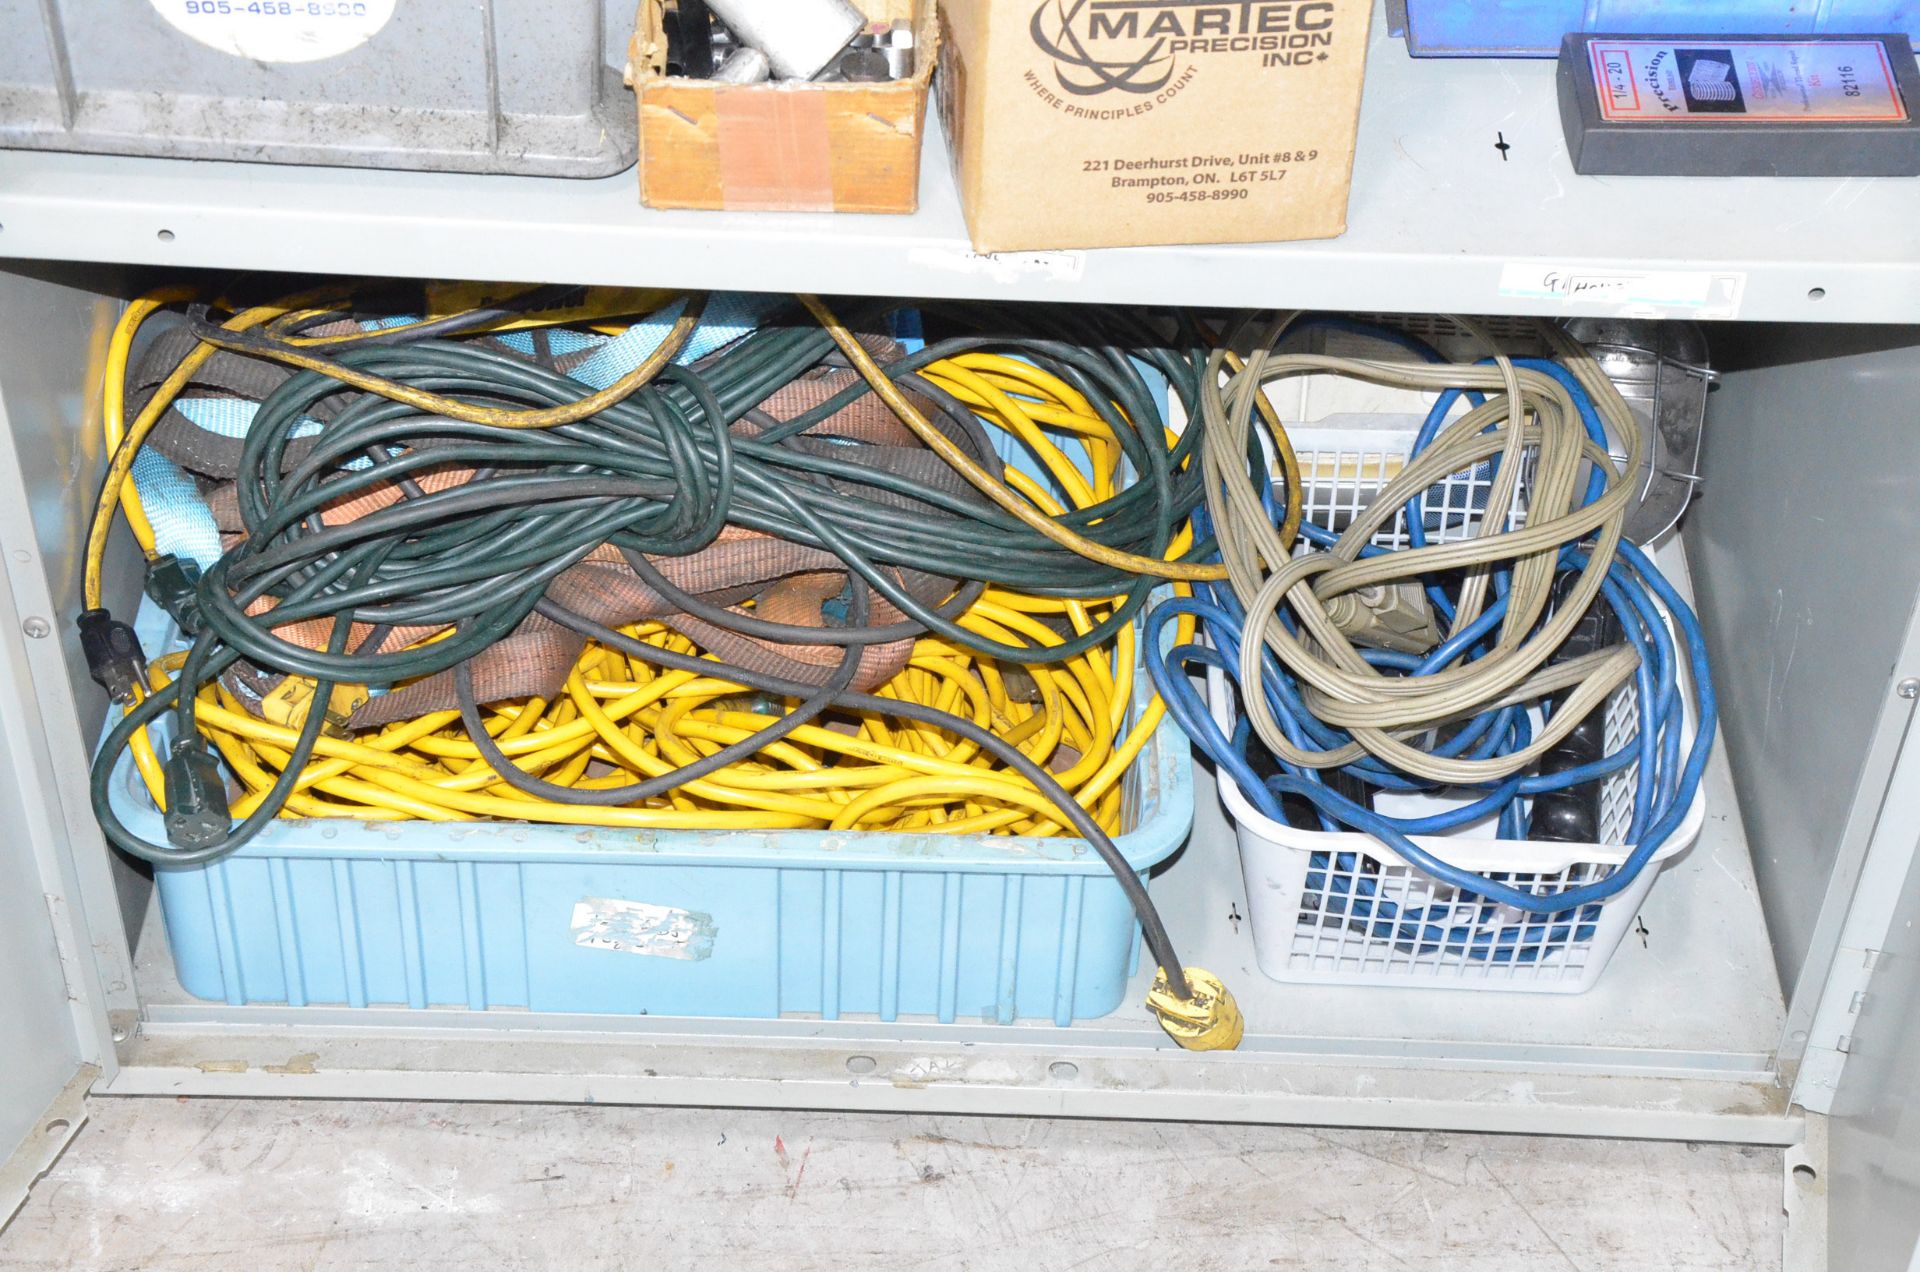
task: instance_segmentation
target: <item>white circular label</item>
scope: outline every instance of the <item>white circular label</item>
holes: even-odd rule
[[[366,43],[386,25],[393,15],[397,0],[149,0],[158,13],[172,26],[211,48],[249,60],[288,63],[310,62],[341,55]]]

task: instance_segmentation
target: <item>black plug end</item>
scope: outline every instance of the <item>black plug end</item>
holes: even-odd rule
[[[148,566],[145,583],[145,593],[175,620],[183,633],[189,636],[197,635],[202,624],[197,595],[201,574],[199,566],[191,560],[183,561],[171,553],[154,559]]]
[[[89,609],[78,617],[77,626],[83,652],[92,678],[117,702],[124,704],[133,700],[136,687],[143,682],[145,674],[145,657],[138,638],[131,626],[114,620],[106,609]]]
[[[196,850],[217,846],[231,833],[231,816],[227,789],[217,761],[199,737],[175,741],[165,767],[166,827],[169,842],[177,849]]]

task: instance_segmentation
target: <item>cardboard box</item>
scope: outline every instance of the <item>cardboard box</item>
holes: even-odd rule
[[[979,251],[1258,241],[1331,237],[1343,232],[1372,0],[942,0],[941,107],[971,238]]]
[[[917,209],[920,153],[927,97],[937,55],[938,29],[932,0],[853,0],[873,20],[913,19],[916,37],[914,74],[909,79],[880,84],[789,82],[735,85],[665,75],[664,0],[642,0],[630,51],[629,78],[638,98],[641,199],[649,207],[681,209],[911,213]]]

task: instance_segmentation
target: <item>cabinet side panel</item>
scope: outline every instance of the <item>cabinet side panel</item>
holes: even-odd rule
[[[122,308],[120,283],[105,272],[75,267],[17,265],[0,271],[0,528],[17,627],[47,634],[25,638],[22,690],[33,698],[30,707],[6,701],[11,714],[35,719],[40,738],[32,755],[15,755],[21,764],[39,764],[72,890],[64,897],[93,950],[105,1007],[121,1011],[135,1007],[129,952],[151,888],[149,877],[106,849],[85,795],[88,761],[108,704],[90,679],[72,630],[82,606],[80,567],[87,527],[106,459],[100,420],[99,384],[109,336]],[[122,526],[109,546],[104,581],[108,605],[128,612],[139,591],[139,553]]]
[[[1899,678],[1920,674],[1905,646],[1920,580],[1920,415],[1920,333],[1910,329],[1747,328],[1745,344],[1733,342],[1733,366],[1710,399],[1703,490],[1688,523],[1690,557],[1720,696],[1722,722],[1753,850],[1755,874],[1790,1006],[1784,1056],[1797,1054],[1830,966],[1910,705],[1894,692]]]
[[[1908,876],[1869,990],[1862,1002],[1845,1072],[1834,1101],[1829,1146],[1828,1190],[1829,1266],[1837,1272],[1901,1272],[1920,1264],[1920,925],[1920,867]]]
[[[42,1121],[49,1107],[80,1068],[80,1052],[67,1001],[66,984],[46,894],[27,836],[10,830],[0,841],[0,1093],[0,1164],[42,1132]],[[0,722],[0,825],[17,829],[24,821],[11,722]],[[0,1224],[19,1201],[12,1188],[0,1187]],[[0,694],[12,690],[10,669],[0,671]]]

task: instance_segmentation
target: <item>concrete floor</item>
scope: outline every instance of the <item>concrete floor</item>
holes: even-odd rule
[[[89,1123],[0,1238],[0,1269],[340,1269],[404,1264],[412,1269],[622,1268],[821,1269],[1337,1269],[1502,1272],[1779,1268],[1782,1229],[1780,1152],[1732,1146],[1155,1124],[590,1107],[95,1099]]]

